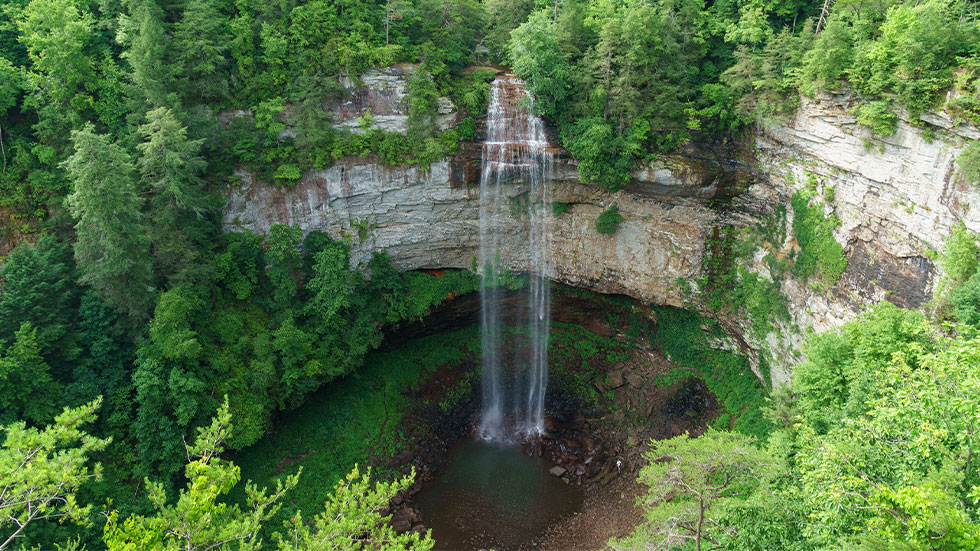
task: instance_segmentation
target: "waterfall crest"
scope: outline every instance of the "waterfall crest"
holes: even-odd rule
[[[481,290],[482,312],[482,408],[478,434],[484,439],[506,441],[543,432],[544,408],[548,363],[548,336],[550,321],[550,288],[545,275],[549,272],[550,230],[548,213],[551,203],[546,185],[553,167],[553,154],[549,148],[542,120],[530,112],[532,100],[516,77],[502,73],[492,84],[487,120],[487,135],[482,151],[479,261],[483,271]],[[516,347],[505,359],[503,345],[504,331],[501,320],[500,256],[499,248],[501,233],[514,226],[503,220],[505,216],[517,216],[527,222],[528,267],[530,282],[525,290],[528,316],[509,325],[518,329],[524,324],[529,341],[529,347]]]

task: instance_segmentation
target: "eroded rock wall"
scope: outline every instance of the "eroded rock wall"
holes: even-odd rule
[[[265,233],[275,223],[298,225],[306,231],[320,230],[351,243],[353,264],[366,263],[373,251],[385,251],[398,269],[471,268],[479,245],[480,202],[478,182],[454,186],[449,162],[434,163],[427,171],[414,167],[386,167],[369,159],[349,159],[326,170],[308,171],[295,187],[270,186],[245,173],[238,174],[242,184],[228,186],[223,192],[226,202],[223,217],[226,229]],[[549,223],[553,230],[553,279],[602,292],[627,294],[646,301],[680,306],[683,298],[676,283],[677,277],[688,278],[698,275],[707,230],[718,222],[719,214],[697,202],[674,204],[630,190],[612,194],[576,180],[574,166],[559,166],[552,184],[552,199],[570,204],[571,210],[558,216],[549,212]],[[518,198],[527,191],[523,184],[514,184],[509,194],[515,199],[493,218],[502,224],[501,263],[511,270],[525,271],[528,263],[527,215]],[[614,203],[625,218],[614,236],[601,235],[595,229],[595,220],[603,210]]]
[[[822,331],[842,324],[869,305],[885,300],[902,307],[918,308],[931,298],[933,287],[941,276],[934,253],[941,249],[953,226],[960,220],[972,231],[980,231],[980,209],[980,193],[958,173],[955,161],[967,139],[980,139],[980,131],[973,127],[958,124],[942,114],[928,113],[914,126],[906,115],[901,115],[895,135],[885,138],[875,137],[855,122],[855,97],[843,94],[803,100],[794,118],[783,125],[761,131],[756,140],[757,169],[766,176],[766,183],[751,189],[750,193],[786,203],[793,193],[806,186],[814,186],[821,197],[832,198],[825,206],[826,214],[838,217],[841,222],[833,237],[842,244],[849,264],[839,280],[828,292],[817,292],[808,283],[790,278],[783,282],[783,291],[790,302],[790,309],[798,328]],[[793,247],[791,231],[786,246]]]
[[[694,148],[634,172],[634,183],[614,194],[579,181],[574,160],[558,154],[552,184],[552,199],[572,206],[567,212],[549,219],[553,232],[553,280],[606,293],[622,293],[646,302],[682,306],[686,302],[678,281],[699,279],[708,236],[716,226],[750,227],[771,218],[782,204],[792,226],[791,196],[804,186],[814,187],[821,197],[831,197],[824,210],[842,220],[834,236],[843,246],[849,265],[831,289],[817,291],[811,282],[784,275],[780,282],[793,321],[765,337],[747,337],[749,321],[735,314],[724,315],[723,324],[754,356],[763,350],[771,362],[773,381],[787,381],[807,329],[823,330],[840,325],[874,302],[887,300],[904,307],[918,307],[928,300],[940,274],[933,255],[958,220],[975,232],[980,229],[980,195],[958,175],[954,161],[965,139],[980,139],[980,132],[933,113],[922,118],[932,137],[903,117],[894,136],[880,140],[856,124],[851,97],[844,95],[804,101],[793,120],[758,133],[750,156]],[[385,167],[373,159],[345,159],[329,169],[307,172],[296,186],[288,188],[267,185],[242,172],[240,184],[224,188],[226,228],[267,232],[272,223],[297,224],[307,231],[318,229],[351,243],[353,264],[365,263],[373,251],[385,250],[398,269],[471,268],[479,246],[479,146],[472,144],[457,157],[423,169],[413,166]],[[519,198],[526,190],[517,182],[510,193],[514,200],[496,217],[506,236],[501,243],[501,262],[514,271],[527,269],[527,215]],[[401,117],[403,74],[375,74],[385,84],[372,87],[366,78],[339,119],[348,120],[372,106],[394,121]],[[594,229],[597,216],[610,205],[616,205],[624,219],[615,235],[601,235]],[[791,229],[777,247],[781,254],[791,255],[796,245]],[[766,277],[770,274],[760,252],[746,267]],[[749,166],[733,158],[755,159]]]

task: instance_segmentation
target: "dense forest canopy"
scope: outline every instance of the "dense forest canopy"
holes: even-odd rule
[[[277,225],[266,236],[222,232],[215,187],[228,184],[243,167],[272,185],[294,185],[310,167],[324,168],[345,157],[374,155],[384,163],[426,165],[456,152],[461,140],[474,140],[492,72],[462,70],[488,62],[507,65],[526,82],[541,115],[557,127],[584,180],[614,190],[625,184],[636,165],[694,139],[727,140],[792,113],[801,95],[849,88],[860,97],[856,118],[878,136],[895,132],[900,110],[916,116],[940,107],[962,121],[980,122],[980,4],[970,0],[548,0],[3,0],[0,4],[0,208],[4,237],[19,242],[0,267],[0,423],[6,427],[0,462],[0,549],[86,545],[90,549],[174,548],[179,520],[197,515],[192,547],[307,549],[317,537],[350,538],[367,531],[398,546],[426,549],[431,540],[392,535],[374,512],[408,480],[371,485],[363,472],[318,484],[336,490],[317,518],[295,521],[292,540],[262,530],[297,480],[264,490],[250,488],[241,504],[223,501],[241,474],[221,453],[255,444],[269,430],[274,413],[302,403],[316,388],[357,370],[387,324],[423,316],[447,295],[475,290],[478,276],[466,271],[437,276],[398,272],[382,253],[352,269],[349,246],[361,235],[339,238]],[[761,444],[734,433],[704,439],[719,458],[701,479],[704,487],[727,468],[741,482],[737,494],[666,497],[653,491],[651,520],[622,546],[640,546],[672,533],[670,544],[689,545],[689,533],[667,524],[672,511],[708,504],[711,522],[704,537],[732,549],[978,549],[978,336],[980,289],[975,236],[958,229],[945,260],[950,279],[937,297],[934,320],[960,322],[958,329],[939,328],[918,314],[881,307],[836,335],[816,336],[791,388],[773,397],[771,417],[778,429]],[[325,107],[346,95],[345,85],[370,69],[401,62],[417,64],[408,84],[409,119],[407,133],[336,128]],[[980,181],[980,146],[973,142],[958,161],[966,177]],[[460,112],[454,127],[436,125],[439,96],[451,97]],[[674,442],[655,453],[692,459],[686,443]],[[669,474],[653,465],[641,476],[654,487]]]
[[[766,124],[793,113],[801,94],[850,88],[861,97],[857,120],[878,135],[887,136],[895,131],[898,110],[907,110],[914,122],[923,111],[943,107],[962,120],[980,123],[980,6],[970,0],[800,1],[733,1],[671,0],[611,2],[573,0],[539,8],[526,3],[493,0],[486,5],[490,15],[487,42],[527,82],[541,112],[561,128],[563,144],[580,160],[581,177],[613,190],[628,182],[631,168],[659,152],[667,152],[695,136],[716,138],[738,134],[753,124]],[[980,179],[974,164],[980,150],[975,144],[962,162],[974,180]],[[530,16],[518,26],[512,12],[523,8]]]

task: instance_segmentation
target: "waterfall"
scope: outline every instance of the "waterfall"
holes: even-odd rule
[[[482,150],[482,168],[480,188],[480,238],[479,261],[483,271],[481,287],[482,315],[482,409],[478,432],[483,439],[504,441],[542,433],[548,362],[548,336],[550,321],[550,288],[546,276],[549,267],[550,233],[548,212],[551,204],[546,186],[553,164],[553,155],[549,149],[542,119],[530,113],[531,99],[517,78],[503,73],[492,84],[487,120],[487,135]],[[526,296],[528,313],[525,319],[513,320],[511,327],[525,325],[530,346],[516,347],[505,359],[503,347],[504,330],[501,319],[501,265],[499,245],[502,232],[514,232],[513,217],[526,222],[529,285],[522,291]]]

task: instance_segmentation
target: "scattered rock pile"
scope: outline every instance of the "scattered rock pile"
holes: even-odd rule
[[[526,453],[547,457],[555,466],[549,472],[569,484],[581,485],[590,483],[607,484],[629,468],[623,458],[617,456],[613,450],[605,443],[599,427],[598,419],[588,418],[580,412],[570,415],[553,415],[546,418],[545,423],[546,432],[536,439],[526,442],[524,446]]]

